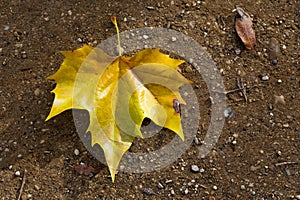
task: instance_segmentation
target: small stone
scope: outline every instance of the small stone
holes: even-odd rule
[[[272,64],[275,65],[279,62],[275,59],[273,61],[272,59]]]
[[[160,189],[164,189],[164,186],[160,183],[158,183],[157,187]]]
[[[199,171],[201,173],[203,173],[205,171],[202,167]]]
[[[40,89],[38,87],[37,90],[36,88],[34,92],[35,96],[39,96],[40,94]]]
[[[229,64],[230,66],[231,62],[230,60],[226,60],[225,62],[228,66]]]
[[[176,37],[172,37],[171,40],[173,42],[174,42],[178,39]]]
[[[41,144],[45,143],[45,140],[41,140],[40,143]]]
[[[278,78],[277,83],[282,83],[282,81],[283,80],[279,79]]]
[[[289,126],[289,124],[283,124],[282,127],[284,128],[288,128]]]
[[[15,177],[16,175],[17,177],[21,175],[20,171],[16,171],[15,173]]]
[[[218,189],[217,186],[213,186],[212,188],[213,190],[217,190]]]
[[[77,42],[82,43],[83,41],[80,37],[79,39],[78,37]]]
[[[79,154],[80,153],[78,149],[74,149],[74,153],[77,157]]]
[[[175,192],[172,188],[170,192],[172,194],[170,195],[175,195]]]
[[[236,48],[235,51],[235,52],[238,56],[241,52],[241,49],[240,48]]]
[[[33,195],[29,194],[28,193],[27,198],[32,198],[32,196]]]
[[[171,180],[166,180],[165,182],[166,184],[174,182]]]
[[[38,191],[40,188],[38,185],[34,185],[34,188]]]
[[[240,188],[241,190],[245,190],[245,185],[241,185]]]
[[[18,154],[17,158],[22,158],[22,154]]]
[[[264,151],[262,150],[258,151],[262,154],[264,154]]]
[[[147,35],[143,35],[143,37],[145,40],[150,38],[149,37],[148,35]]]
[[[188,194],[189,191],[187,187],[184,191],[184,194]]]
[[[145,194],[148,195],[152,195],[157,194],[150,188],[141,188],[140,191]]]
[[[91,178],[95,176],[96,175],[92,172],[91,171],[88,175],[90,179]]]
[[[277,155],[280,156],[282,155],[282,153],[279,149],[279,151],[277,151]]]
[[[287,48],[286,45],[283,45],[282,48],[284,50]]]
[[[200,144],[199,140],[196,136],[194,139],[195,144],[198,145]]]
[[[296,199],[300,200],[300,194],[298,195],[296,195]]]
[[[261,79],[264,81],[268,81],[269,79],[269,77],[267,76],[263,76]]]
[[[68,15],[72,16],[70,15],[72,15],[72,11],[70,10],[68,10]]]
[[[248,186],[252,188],[253,186],[254,188],[254,184],[253,183],[249,183],[249,185]]]
[[[11,165],[7,168],[10,170],[11,170],[13,166]]]
[[[195,173],[199,172],[199,167],[196,165],[192,165],[191,167],[191,171]]]
[[[3,30],[5,31],[9,30],[10,26],[7,25],[3,25]]]
[[[225,118],[229,118],[229,119],[233,117],[233,112],[231,108],[232,107],[227,107],[224,111],[223,113]]]
[[[145,7],[149,10],[153,10],[156,9],[152,6],[147,6]]]
[[[186,188],[185,190],[181,188],[180,190],[179,190],[182,195],[184,195],[188,194],[188,189]]]
[[[280,103],[281,104],[286,104],[285,99],[284,101],[284,97],[285,96],[281,95],[280,96],[274,95],[274,103],[276,104]]]
[[[252,191],[251,194],[252,195],[254,196],[256,193],[255,191]]]
[[[191,27],[193,30],[194,26],[193,22],[189,22],[190,29]]]
[[[7,64],[7,60],[6,57],[2,63],[3,66],[6,66]]]
[[[289,176],[291,176],[291,173],[289,169],[285,169],[286,174]]]

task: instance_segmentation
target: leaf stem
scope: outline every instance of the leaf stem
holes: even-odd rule
[[[116,29],[118,40],[118,51],[120,57],[121,55],[121,48],[120,37],[119,30],[116,18],[117,17],[113,16],[112,15],[111,20],[114,25]]]

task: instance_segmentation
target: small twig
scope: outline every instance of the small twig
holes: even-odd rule
[[[227,94],[231,93],[242,90],[243,89],[238,88],[240,89],[236,89],[227,91],[222,92],[224,91],[213,91],[211,92],[219,93],[227,95]]]
[[[238,79],[237,80],[237,85],[239,89],[241,89],[242,94],[245,100],[246,103],[247,101],[246,88],[244,86],[242,78]]]
[[[289,165],[292,164],[299,164],[299,162],[291,162],[287,161],[287,162],[276,163],[275,166]]]
[[[19,193],[17,200],[20,200],[21,198],[21,197],[25,183],[26,177],[26,172],[27,172],[25,168],[22,180],[22,183],[20,188]]]

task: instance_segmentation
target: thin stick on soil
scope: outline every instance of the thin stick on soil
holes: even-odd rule
[[[19,193],[17,200],[20,200],[21,198],[21,197],[25,183],[26,177],[26,172],[27,172],[25,168],[24,173],[22,180],[22,183],[20,188]]]
[[[227,94],[232,93],[238,91],[240,91],[244,88],[240,88],[236,89],[227,91],[222,92],[224,91],[213,91],[211,92],[219,93],[227,95]]]
[[[276,163],[275,166],[289,165],[292,164],[299,164],[299,162],[282,162],[280,163]]]
[[[240,89],[245,100],[246,103],[247,101],[246,88],[244,86],[242,78],[238,79],[237,80],[237,85],[239,89]]]

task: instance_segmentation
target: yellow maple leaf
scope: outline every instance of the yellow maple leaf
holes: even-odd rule
[[[52,92],[56,95],[51,110],[46,120],[48,120],[66,110],[71,109],[84,109],[89,112],[90,122],[87,132],[91,133],[92,145],[99,144],[103,150],[108,167],[113,181],[115,177],[116,171],[123,154],[129,149],[135,137],[143,137],[140,128],[144,119],[149,118],[158,125],[170,129],[179,135],[181,139],[184,139],[180,119],[180,113],[176,105],[185,103],[181,97],[178,90],[181,85],[189,83],[189,81],[176,71],[176,68],[185,61],[171,58],[167,55],[160,52],[159,49],[146,49],[139,52],[135,55],[131,57],[119,56],[114,58],[107,55],[100,49],[84,45],[83,47],[73,51],[62,52],[65,57],[64,61],[57,72],[47,78],[56,80],[56,87]]]

